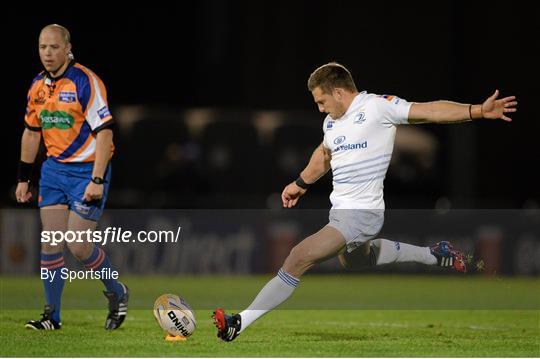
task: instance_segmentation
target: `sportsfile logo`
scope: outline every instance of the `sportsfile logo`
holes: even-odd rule
[[[48,243],[52,246],[56,246],[64,242],[71,243],[99,243],[104,246],[108,243],[178,243],[182,227],[178,227],[176,231],[170,230],[143,230],[136,232],[125,230],[120,227],[107,227],[103,230],[93,230],[75,231],[71,230],[65,231],[41,231],[41,243]]]
[[[334,149],[334,153],[336,152],[352,150],[364,149],[368,147],[368,142],[366,141],[363,142],[354,144],[344,144],[339,146]]]

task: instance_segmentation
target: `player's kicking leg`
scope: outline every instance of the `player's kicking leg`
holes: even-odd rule
[[[101,280],[106,288],[104,294],[108,301],[109,312],[105,324],[105,329],[112,330],[119,328],[123,322],[127,314],[129,295],[129,289],[124,284],[113,278],[102,278]],[[110,269],[112,271],[113,269],[108,256],[102,248],[89,241],[85,241],[81,243],[74,242],[68,243],[68,247],[72,253],[87,269],[97,271]],[[97,223],[96,221],[83,218],[72,210],[69,215],[69,220],[68,229],[74,231],[78,231],[95,230]]]
[[[392,241],[385,239],[379,238],[372,241],[371,246],[373,251],[371,256],[372,260],[372,265],[382,265],[391,263],[412,262],[430,265],[437,265],[445,267],[449,267],[461,272],[466,272],[466,267],[463,255],[458,251],[454,250],[448,242],[441,242],[431,247],[420,247],[400,242]]]
[[[426,247],[416,246],[401,242],[386,240],[388,239],[379,238],[365,243],[361,247],[350,253],[344,253],[339,256],[340,263],[345,267],[355,268],[360,267],[382,265],[393,263],[404,263],[408,262],[445,267],[463,273],[467,272],[466,260],[465,256],[459,251],[454,249],[452,245],[446,241],[442,241],[430,247]]]
[[[64,267],[63,251],[64,243],[58,243],[55,247],[49,243],[41,242],[41,272],[48,274],[42,277],[45,291],[46,305],[40,319],[27,322],[25,327],[29,329],[40,330],[56,330],[61,328],[60,310],[61,306],[61,298],[64,286],[64,279],[61,278],[61,271]],[[58,205],[45,206],[40,209],[40,213],[43,231],[66,231],[68,220],[68,210],[66,205]]]
[[[333,257],[344,251],[346,243],[342,234],[335,228],[327,226],[316,233],[308,237],[293,248],[276,276],[267,283],[247,309],[237,314],[229,315],[219,308],[214,311],[213,319],[218,331],[218,337],[225,341],[232,341],[251,324],[256,320],[288,299],[300,282],[299,278],[315,264]]]

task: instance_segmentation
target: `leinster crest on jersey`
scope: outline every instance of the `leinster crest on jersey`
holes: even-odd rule
[[[359,112],[355,117],[353,121],[354,124],[359,124],[363,123],[366,119],[366,117],[365,112],[361,111],[363,112]]]

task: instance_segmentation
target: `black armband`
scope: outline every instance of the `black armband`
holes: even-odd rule
[[[114,120],[110,120],[95,128],[92,132],[95,134],[105,129],[109,129],[113,130],[116,126],[116,124]]]
[[[295,181],[296,185],[303,189],[309,189],[307,188],[311,185],[307,183],[300,177],[302,176],[299,176]]]
[[[41,132],[41,127],[38,127],[30,126],[25,120],[24,124],[25,128],[26,128],[31,131],[37,132]]]
[[[19,161],[18,172],[17,176],[18,180],[18,182],[28,182],[30,179],[33,167],[33,163],[28,163],[23,161]]]

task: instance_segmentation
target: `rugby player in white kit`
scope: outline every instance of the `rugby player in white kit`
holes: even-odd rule
[[[293,248],[276,276],[267,283],[247,309],[237,314],[229,315],[219,308],[214,311],[213,319],[218,331],[218,337],[225,341],[231,341],[256,320],[285,301],[299,284],[301,276],[316,263],[338,256],[342,264],[346,263],[345,255],[355,250],[365,256],[370,265],[378,265],[400,262],[414,262],[451,268],[459,272],[466,272],[466,264],[463,254],[456,250],[447,242],[440,242],[430,247],[420,247],[376,237],[383,226],[384,216],[383,182],[391,158],[397,125],[427,122],[436,123],[455,123],[484,118],[511,121],[505,114],[515,112],[517,103],[514,96],[498,99],[498,90],[480,105],[464,104],[442,100],[424,103],[412,103],[394,96],[370,94],[366,92],[358,92],[350,73],[343,65],[333,62],[321,66],[312,73],[308,81],[308,87],[320,112],[327,114],[323,124],[324,139],[314,152],[308,164],[297,180],[286,186],[282,194],[283,207],[292,208],[311,185],[332,168],[333,182],[333,191],[330,198],[332,204],[328,224],[316,233],[306,238]]]

